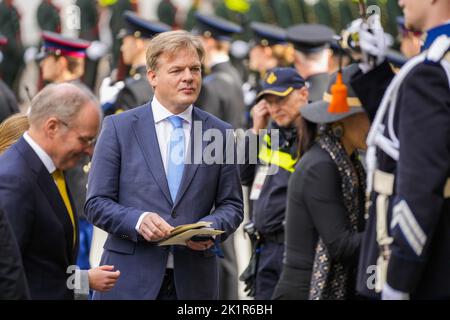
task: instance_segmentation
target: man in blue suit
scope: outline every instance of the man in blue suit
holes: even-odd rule
[[[218,278],[217,259],[212,249],[215,244],[224,240],[237,229],[243,218],[243,203],[237,164],[231,161],[201,162],[186,161],[197,157],[199,152],[206,151],[210,145],[201,138],[208,129],[214,129],[222,135],[223,140],[232,144],[222,144],[215,154],[220,161],[230,146],[234,149],[234,137],[230,125],[191,105],[197,99],[201,86],[201,64],[204,54],[202,46],[197,38],[185,31],[169,31],[152,38],[147,54],[147,77],[155,93],[153,100],[143,106],[106,118],[94,154],[88,185],[88,194],[85,210],[90,221],[110,234],[103,248],[102,264],[111,264],[121,270],[121,277],[112,291],[93,295],[98,299],[218,299]],[[200,221],[212,222],[212,227],[226,231],[214,240],[187,241],[185,246],[158,246],[154,243],[169,235],[174,226]],[[200,123],[203,134],[199,136],[197,131]]]

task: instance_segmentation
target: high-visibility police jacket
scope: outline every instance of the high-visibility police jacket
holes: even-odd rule
[[[285,216],[287,189],[288,181],[298,159],[297,150],[297,133],[295,128],[279,128],[274,125],[272,127],[280,130],[280,141],[277,149],[273,150],[272,145],[270,132],[263,137],[259,144],[258,157],[258,164],[255,165],[247,164],[241,166],[241,183],[251,187],[258,172],[262,166],[270,166],[270,171],[274,170],[276,173],[267,175],[265,179],[258,199],[252,201],[252,216],[251,218],[260,234],[265,235],[280,233],[284,231],[283,224]]]

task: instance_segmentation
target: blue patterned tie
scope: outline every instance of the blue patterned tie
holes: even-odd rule
[[[167,179],[172,200],[175,202],[182,176],[184,167],[184,139],[185,139],[183,130],[182,125],[182,118],[175,116],[170,116],[168,119],[171,123],[173,127],[173,131],[171,133],[169,142],[168,157],[168,162]]]

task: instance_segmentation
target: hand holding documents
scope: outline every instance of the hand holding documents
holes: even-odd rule
[[[186,245],[186,241],[190,239],[195,236],[210,237],[224,233],[224,231],[210,228],[211,222],[200,221],[200,222],[192,224],[187,224],[178,226],[172,230],[170,236],[158,242],[158,246],[171,245]]]

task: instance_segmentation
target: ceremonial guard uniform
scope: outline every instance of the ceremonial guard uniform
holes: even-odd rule
[[[102,104],[105,115],[108,115],[128,110],[146,103],[152,99],[153,95],[153,90],[147,79],[147,70],[144,62],[141,64],[133,65],[130,70],[129,74],[125,80],[123,89],[118,94],[116,100],[108,105]],[[162,32],[170,31],[172,27],[160,22],[147,20],[140,17],[132,11],[126,11],[123,16],[125,22],[126,28],[122,29],[120,33],[121,37],[131,36],[137,38],[145,40],[149,40],[156,35]]]
[[[450,248],[450,94],[449,86],[450,68],[450,24],[444,24],[428,31],[422,54],[408,61],[392,81],[393,74],[388,64],[384,63],[368,73],[354,78],[352,84],[374,122],[368,137],[368,182],[371,190],[366,234],[363,240],[360,259],[357,289],[363,295],[375,298],[387,287],[406,294],[413,299],[450,299],[450,278],[449,274]]]

